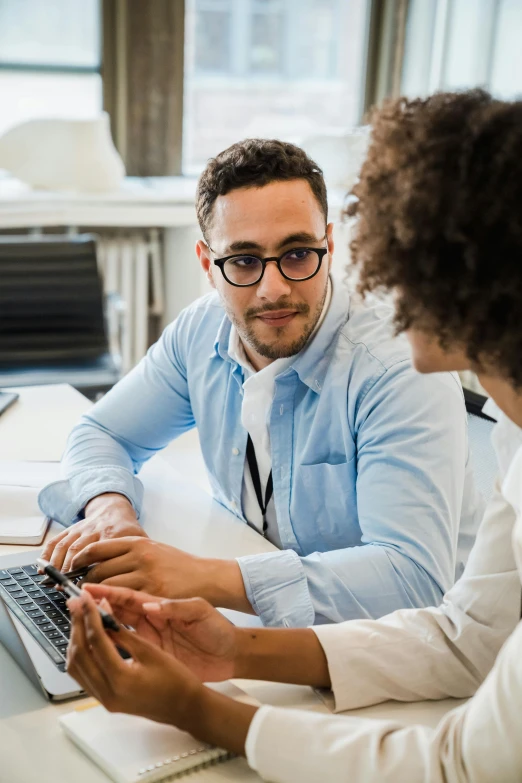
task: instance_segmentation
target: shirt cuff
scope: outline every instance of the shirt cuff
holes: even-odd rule
[[[66,480],[51,483],[42,489],[38,497],[38,501],[40,508],[45,515],[67,527],[77,521],[86,504],[95,497],[104,493],[112,492],[124,495],[132,505],[139,520],[143,499],[143,486],[139,480],[125,468],[110,465],[83,469]]]
[[[236,558],[241,570],[248,601],[265,626],[306,627],[314,623],[315,613],[309,591],[305,572],[298,555],[292,550],[280,551]]]

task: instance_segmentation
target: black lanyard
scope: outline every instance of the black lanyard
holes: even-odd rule
[[[246,454],[257,499],[263,518],[263,533],[265,533],[268,527],[266,519],[266,513],[268,505],[273,494],[273,488],[272,469],[270,472],[265,491],[264,504],[263,499],[259,471],[254,446],[251,438],[248,434]]]

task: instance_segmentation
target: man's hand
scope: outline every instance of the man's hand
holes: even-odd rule
[[[230,561],[197,557],[170,546],[141,537],[128,537],[119,539],[95,542],[85,547],[72,561],[72,569],[81,568],[96,563],[87,576],[88,581],[119,587],[127,587],[154,595],[175,599],[201,597],[213,605],[253,613],[252,608],[247,598],[239,565],[235,560]]]
[[[174,657],[136,634],[122,627],[119,632],[105,632],[93,598],[84,591],[82,597],[68,600],[72,626],[70,641],[67,652],[67,671],[82,687],[112,712],[120,712],[142,716],[163,723],[174,725],[207,742],[243,754],[248,730],[256,708],[246,704],[241,704],[205,688],[196,676]],[[124,661],[117,652],[114,642],[129,652],[131,659]]]
[[[111,611],[120,623],[132,626],[139,636],[175,657],[189,668],[202,682],[223,681],[236,676],[235,670],[237,629],[220,613],[204,600],[199,598],[184,600],[166,600],[125,588],[118,588],[86,583],[83,588],[98,602],[104,599],[109,602]]]
[[[106,493],[91,500],[85,507],[85,519],[73,525],[52,538],[46,545],[42,553],[42,558],[50,561],[53,566],[63,571],[70,571],[73,558],[88,545],[101,540],[119,538],[125,536],[146,537],[145,533],[138,523],[134,509],[125,496],[115,493]]]

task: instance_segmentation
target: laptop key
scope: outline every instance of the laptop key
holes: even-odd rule
[[[61,616],[59,612],[58,611],[53,609],[54,610],[49,610],[45,611],[45,615],[49,618],[53,620]]]
[[[63,625],[67,624],[67,620],[65,617],[61,616],[54,619],[53,620],[53,621],[56,626],[60,626],[60,630]]]
[[[46,617],[47,622],[45,623],[40,624],[40,630],[43,632],[52,631],[56,630],[54,625],[51,623],[49,623]]]
[[[64,640],[62,636],[60,634],[57,638],[52,638],[52,642],[55,647],[58,648],[64,644]]]
[[[47,597],[45,596],[40,595],[36,595],[33,599],[35,603],[39,604],[40,605],[47,604],[49,603]]]
[[[49,623],[47,618],[46,617],[42,615],[42,617],[37,618],[33,618],[33,621],[36,625],[41,626],[48,625],[52,627]]]
[[[7,573],[8,573],[12,575],[18,574],[22,574],[24,573],[21,568],[17,567],[13,567],[13,568],[8,569],[4,572]]]
[[[39,602],[38,603],[42,611],[46,613],[48,611],[52,611],[55,609],[54,608],[53,604],[52,604],[47,601],[43,603]]]
[[[61,638],[61,634],[56,630],[51,630],[49,631],[44,631],[45,636],[49,639],[51,640],[59,638]]]
[[[27,612],[27,615],[33,619],[38,619],[46,617],[37,609]]]
[[[32,595],[36,593],[37,594],[41,594],[41,590],[37,586],[33,584],[25,588],[27,593]]]
[[[23,566],[22,565],[22,570],[27,574],[32,575],[36,575],[38,572],[38,566],[34,564]]]
[[[67,653],[67,649],[68,645],[66,644],[57,644],[56,647],[61,654],[65,657]]]
[[[4,583],[3,585],[4,589],[11,593],[21,592],[21,589],[19,585],[15,582],[11,583]]]
[[[25,596],[24,597],[16,599],[15,599],[17,602],[19,606],[21,606],[32,605],[33,603],[29,597]]]
[[[47,593],[47,595],[48,599],[53,601],[54,602],[60,601],[63,600],[63,593],[62,593],[58,591],[52,591],[54,592]]]

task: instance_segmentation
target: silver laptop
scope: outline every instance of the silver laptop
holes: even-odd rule
[[[44,576],[37,574],[36,558],[40,553],[34,550],[12,555],[0,556],[0,641],[31,681],[51,702],[84,696],[84,692],[78,684],[66,671],[66,651],[70,633],[69,615],[66,607],[64,594],[53,589],[41,586]]]

